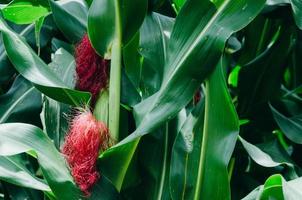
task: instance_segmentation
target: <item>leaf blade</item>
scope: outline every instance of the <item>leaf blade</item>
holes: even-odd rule
[[[20,74],[33,83],[38,90],[54,99],[68,104],[75,105],[79,105],[83,103],[87,103],[90,99],[90,94],[86,92],[82,92],[70,89],[64,84],[62,80],[53,73],[44,62],[41,58],[39,58],[24,40],[19,36],[8,28],[4,21],[1,18],[0,23],[0,29],[2,32],[3,41],[5,46],[6,51],[12,63],[19,72]]]
[[[64,159],[61,155],[57,150],[49,138],[39,128],[32,125],[20,123],[7,123],[3,124],[0,124],[0,156],[9,156],[14,155],[33,150],[37,153],[37,158],[42,170],[43,174],[49,185],[52,190],[57,198],[65,200],[70,199],[78,199],[80,194],[79,190],[74,183]]]

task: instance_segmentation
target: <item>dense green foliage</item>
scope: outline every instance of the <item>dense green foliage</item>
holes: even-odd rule
[[[109,85],[99,98],[94,113],[97,119],[104,121],[116,143],[98,156],[98,167],[101,177],[88,199],[207,200],[271,200],[302,200],[302,61],[302,0],[85,0],[0,0],[0,30],[1,34],[0,49],[0,199],[56,199],[61,200],[86,199],[81,193],[60,150],[62,146],[71,116],[75,109],[89,104],[91,96],[88,92],[75,90],[75,48],[86,32],[94,48],[100,56],[111,60]]]

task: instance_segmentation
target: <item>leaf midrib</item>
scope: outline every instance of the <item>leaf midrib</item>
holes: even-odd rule
[[[155,15],[157,21],[159,26],[161,37],[162,46],[163,50],[164,62],[166,62],[167,55],[167,51],[165,39],[165,35],[163,34],[164,30],[160,19],[158,15]]]
[[[19,170],[23,171],[29,175],[35,180],[39,182],[42,185],[43,184],[45,188],[44,191],[51,191],[51,190],[48,185],[42,182],[41,181],[41,180],[34,176],[30,173],[29,174],[28,170],[17,163],[13,161],[13,160],[6,156],[2,156],[2,157],[15,165],[15,168],[16,166]],[[39,188],[41,189],[40,186]]]
[[[199,43],[200,41],[205,35],[208,31],[212,24],[214,24],[214,23],[219,16],[229,3],[232,0],[226,0],[218,9],[216,12],[200,33],[194,41],[193,43],[186,52],[181,58],[179,62],[176,65],[176,66],[171,74],[168,78],[167,81],[164,82],[163,86],[167,85],[168,81],[169,83],[173,76],[174,77],[181,65],[185,62],[187,58],[193,51]]]

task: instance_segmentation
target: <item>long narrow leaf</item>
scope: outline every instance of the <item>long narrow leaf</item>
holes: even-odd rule
[[[171,119],[191,100],[194,93],[201,83],[215,67],[223,50],[225,42],[231,34],[245,27],[260,11],[265,2],[264,0],[260,0],[256,2],[252,0],[244,0],[236,1],[226,0],[217,7],[209,1],[189,0],[184,6],[178,16],[169,42],[169,48],[167,58],[165,65],[163,82],[160,90],[152,96],[140,103],[135,109],[137,118],[141,122],[135,132],[122,141],[114,147],[103,153],[102,158],[107,160],[113,157],[118,157],[122,156],[122,151],[126,151],[126,148],[130,146],[136,146],[140,137],[151,132],[168,120]],[[117,171],[115,175],[123,179],[123,172]],[[130,152],[127,156],[127,160],[131,158],[132,148]]]
[[[45,183],[41,180],[37,178],[31,173],[28,171],[24,164],[25,163],[20,162],[17,157],[11,156],[0,156],[0,179],[16,185],[44,191],[50,191],[50,189],[46,183]]]
[[[197,176],[196,190],[194,194],[194,199],[211,199],[215,200],[224,199],[231,199],[230,188],[227,167],[235,146],[239,130],[239,120],[234,106],[226,85],[223,69],[223,63],[219,64],[216,69],[209,78],[206,83],[206,93],[205,118],[201,150],[201,154],[199,162],[199,168]]]
[[[28,116],[34,113],[38,114],[41,104],[41,95],[34,87],[31,83],[22,77],[18,76],[9,91],[5,94],[0,97],[0,124],[9,121],[17,121],[28,122]]]
[[[28,124],[16,123],[9,123],[5,124],[0,124],[0,156],[9,156],[18,154],[32,150],[35,151],[44,176],[51,189],[57,198],[61,200],[71,200],[80,198],[80,193],[73,180],[64,159],[61,155],[56,149],[54,145],[48,137],[38,128],[34,126]]]
[[[83,103],[88,102],[90,98],[90,94],[86,92],[82,92],[70,89],[64,84],[62,80],[51,71],[41,58],[39,58],[26,42],[17,34],[11,30],[5,23],[1,18],[0,23],[0,29],[2,33],[2,36],[6,51],[9,58],[19,73],[34,84],[37,89],[48,96],[56,100],[69,104],[75,105],[79,105]]]

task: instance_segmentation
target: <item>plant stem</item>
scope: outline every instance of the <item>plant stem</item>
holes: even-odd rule
[[[113,40],[112,49],[111,64],[110,71],[109,94],[109,129],[111,136],[114,141],[118,141],[119,139],[119,129],[120,107],[120,102],[121,80],[121,50],[122,46],[121,43],[122,39],[121,24],[120,10],[119,5],[119,1],[115,0],[116,25],[116,36],[114,42]]]
[[[112,48],[112,56],[110,73],[109,94],[109,128],[111,136],[114,140],[114,141],[118,141],[119,137],[119,127],[120,105],[120,101],[121,79],[121,46],[119,41],[115,41]]]

